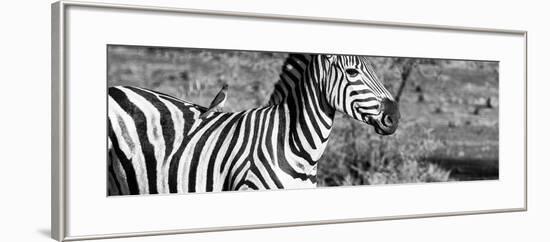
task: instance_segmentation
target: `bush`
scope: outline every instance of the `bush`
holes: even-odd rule
[[[336,128],[340,133],[345,134],[341,137],[331,137],[331,143],[327,146],[327,150],[319,162],[318,175],[319,186],[365,185],[386,184],[432,182],[444,182],[450,180],[450,172],[434,164],[428,162],[423,159],[443,145],[433,137],[431,129],[423,129],[419,134],[415,134],[419,143],[402,144],[401,140],[411,138],[404,132],[397,132],[393,135],[384,137],[373,133],[371,129],[358,122],[344,119],[339,121],[345,124]],[[413,125],[406,126],[402,129],[419,129]]]

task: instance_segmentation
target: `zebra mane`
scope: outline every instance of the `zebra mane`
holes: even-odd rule
[[[297,83],[302,80],[303,74],[312,58],[312,56],[308,54],[296,54],[294,53],[289,55],[283,64],[280,76],[278,82],[275,84],[273,92],[270,97],[267,105],[273,105],[281,103],[286,97],[289,93],[289,91],[296,87]]]

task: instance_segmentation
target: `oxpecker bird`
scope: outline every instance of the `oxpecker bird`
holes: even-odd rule
[[[206,117],[209,113],[216,111],[221,111],[224,105],[227,98],[227,96],[228,84],[224,84],[221,89],[215,97],[211,103],[207,111],[201,114],[200,117],[201,119]]]

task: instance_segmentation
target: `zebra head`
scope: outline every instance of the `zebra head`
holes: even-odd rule
[[[388,135],[394,133],[398,126],[400,115],[397,102],[377,77],[371,64],[366,57],[362,56],[328,55],[319,55],[317,62],[322,65],[324,71],[324,78],[320,77],[321,86],[325,87],[324,93],[330,106],[336,110],[346,114],[355,119],[371,125],[375,128],[376,133],[383,135]]]

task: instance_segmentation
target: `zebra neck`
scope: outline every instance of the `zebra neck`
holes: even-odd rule
[[[302,81],[297,84],[288,97],[284,100],[282,104],[288,116],[288,132],[286,138],[286,145],[291,149],[295,159],[290,159],[297,165],[293,166],[302,170],[300,172],[312,176],[316,175],[317,162],[320,158],[324,151],[328,142],[328,138],[332,128],[335,110],[327,104],[325,96],[319,88],[313,77],[308,74]]]

